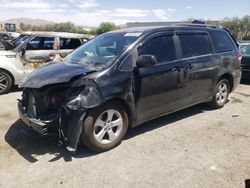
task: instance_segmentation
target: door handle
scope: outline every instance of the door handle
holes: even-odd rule
[[[172,69],[172,72],[176,74],[182,71],[181,70],[179,67],[176,67]]]
[[[192,64],[189,64],[187,65],[183,68],[187,71],[191,70],[193,68]]]

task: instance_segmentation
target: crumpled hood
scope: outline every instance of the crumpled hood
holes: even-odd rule
[[[19,87],[24,88],[40,88],[44,86],[59,83],[65,83],[70,81],[73,77],[81,75],[85,75],[88,73],[96,71],[96,69],[92,67],[86,65],[78,64],[71,64],[59,62],[58,63],[54,62],[47,64],[35,70],[28,75],[26,77],[23,82],[19,86]]]

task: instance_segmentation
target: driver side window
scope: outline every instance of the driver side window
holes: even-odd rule
[[[138,52],[138,57],[142,55],[153,55],[156,57],[158,64],[159,64],[171,61],[176,60],[176,54],[174,42],[172,36],[160,36],[153,38],[139,46],[137,50]]]

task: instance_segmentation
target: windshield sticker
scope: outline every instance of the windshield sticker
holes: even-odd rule
[[[123,36],[137,37],[138,37],[143,33],[139,32],[130,32],[132,33],[127,33]]]

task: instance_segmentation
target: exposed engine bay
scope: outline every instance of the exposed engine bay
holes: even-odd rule
[[[76,150],[79,139],[81,133],[82,125],[82,121],[86,113],[87,109],[95,107],[99,105],[103,101],[100,93],[94,81],[81,77],[67,83],[61,84],[56,84],[45,86],[41,88],[25,88],[23,92],[22,98],[19,102],[19,112],[22,119],[31,126],[38,132],[42,135],[58,135],[59,139],[59,144],[65,144],[68,150],[72,151]]]

